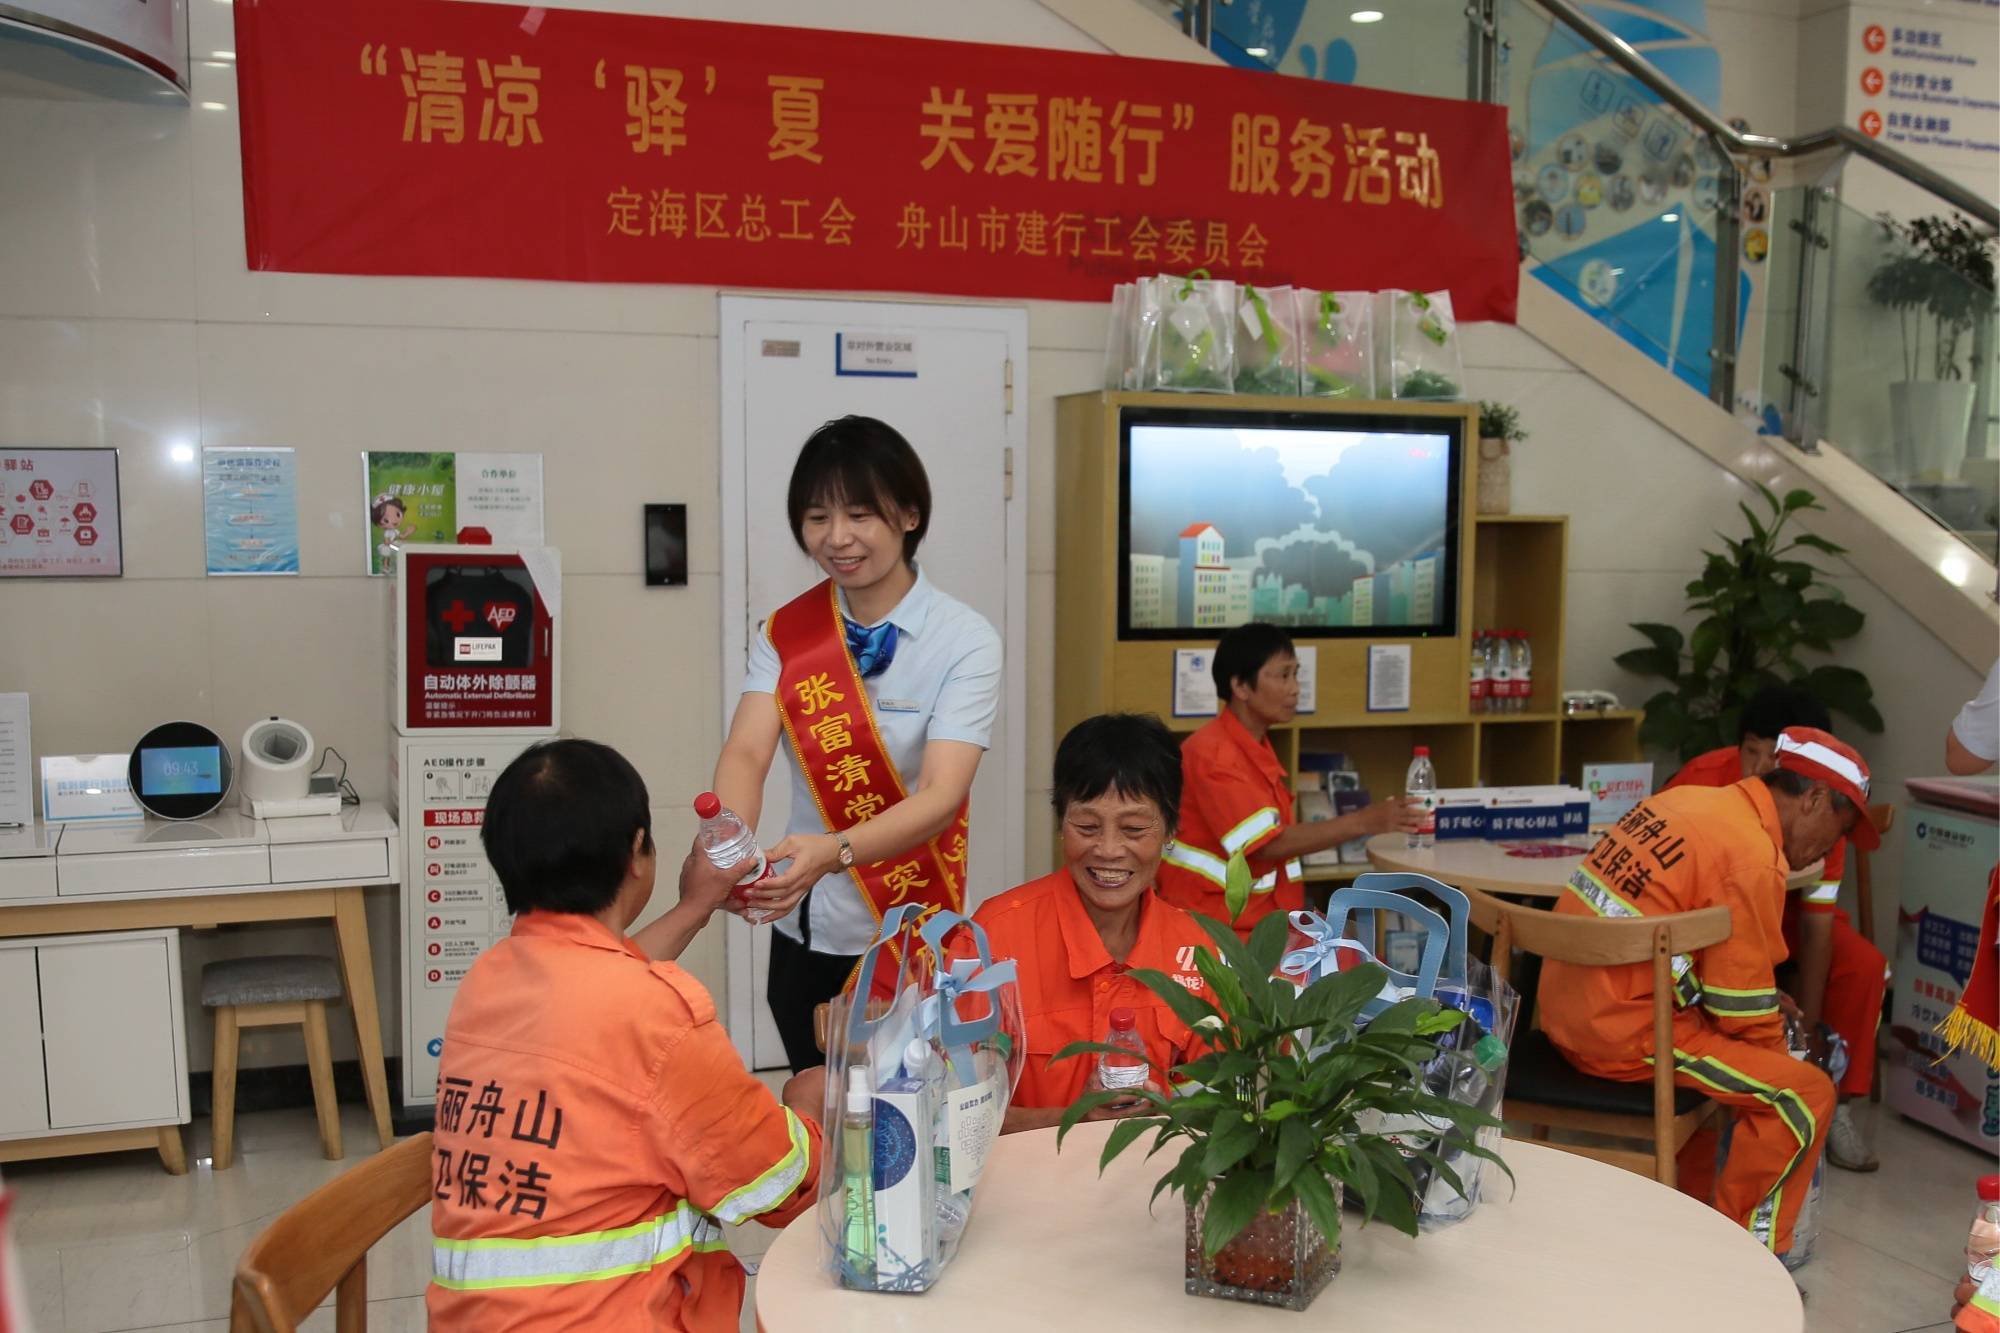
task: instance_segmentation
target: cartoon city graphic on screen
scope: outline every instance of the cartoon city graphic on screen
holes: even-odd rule
[[[1128,584],[1129,628],[1214,630],[1258,620],[1302,629],[1368,626],[1424,627],[1443,623],[1444,555],[1449,495],[1449,437],[1440,434],[1136,424],[1130,432]]]

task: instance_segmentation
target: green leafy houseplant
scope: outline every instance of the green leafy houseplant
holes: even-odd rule
[[[1809,667],[1798,657],[1802,649],[1826,654],[1862,629],[1864,614],[1844,601],[1838,590],[1817,582],[1825,572],[1801,557],[1801,549],[1840,556],[1845,548],[1804,531],[1784,542],[1786,528],[1800,512],[1823,509],[1809,491],[1795,488],[1782,499],[1761,485],[1756,487],[1769,511],[1762,521],[1746,504],[1738,504],[1751,529],[1747,538],[1724,538],[1725,552],[1705,551],[1704,573],[1686,586],[1690,610],[1702,616],[1688,640],[1671,624],[1633,623],[1650,645],[1620,653],[1614,661],[1628,672],[1667,679],[1671,686],[1647,700],[1639,738],[1644,746],[1676,753],[1683,761],[1708,750],[1738,744],[1737,724],[1742,707],[1756,691],[1773,684],[1795,684],[1873,733],[1884,729],[1868,679],[1859,671],[1825,662]]]
[[[1932,328],[1927,377],[1936,381],[1959,380],[1966,374],[1959,357],[1960,342],[1979,320],[1990,317],[1994,307],[1995,269],[1992,238],[1980,234],[1966,218],[1932,216],[1902,224],[1885,214],[1880,220],[1886,234],[1907,243],[1884,261],[1867,282],[1869,299],[1897,311],[1903,341],[1905,380],[1925,379],[1923,336],[1926,315]]]
[[[1527,433],[1521,425],[1518,410],[1510,405],[1486,401],[1480,402],[1479,438],[1483,440],[1499,440],[1509,444],[1526,441]]]
[[[1193,993],[1162,972],[1140,968],[1131,974],[1203,1037],[1209,1053],[1172,1071],[1175,1080],[1194,1089],[1172,1097],[1130,1089],[1087,1093],[1067,1110],[1057,1143],[1092,1110],[1113,1100],[1144,1096],[1152,1110],[1115,1123],[1101,1153],[1100,1170],[1138,1140],[1152,1134],[1151,1156],[1178,1139],[1182,1151],[1152,1191],[1178,1190],[1192,1210],[1206,1203],[1200,1234],[1201,1259],[1211,1260],[1262,1217],[1298,1207],[1322,1236],[1328,1256],[1337,1251],[1342,1225],[1341,1191],[1353,1191],[1366,1219],[1381,1218],[1406,1234],[1417,1234],[1417,1185],[1410,1166],[1426,1162],[1456,1189],[1463,1184],[1443,1158],[1462,1151],[1507,1167],[1472,1138],[1476,1129],[1498,1123],[1481,1111],[1423,1092],[1423,1066],[1437,1055],[1437,1038],[1462,1022],[1464,1014],[1427,999],[1402,1000],[1357,1030],[1356,1019],[1387,981],[1387,970],[1372,963],[1323,976],[1301,991],[1273,974],[1288,941],[1287,915],[1276,912],[1258,924],[1246,946],[1226,924],[1197,917],[1220,951],[1196,954],[1205,992]],[[1408,1146],[1369,1126],[1381,1117],[1423,1116],[1444,1129],[1435,1150]],[[1059,1060],[1118,1049],[1099,1042],[1077,1042],[1057,1053]],[[1190,1278],[1196,1262],[1190,1235]]]

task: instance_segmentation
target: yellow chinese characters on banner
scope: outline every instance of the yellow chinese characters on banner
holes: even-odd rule
[[[405,45],[396,49],[398,78],[404,102],[400,125],[403,143],[465,143],[469,126],[476,125],[476,141],[515,148],[544,142],[539,118],[542,70],[514,54],[498,61],[475,57],[477,119],[468,116],[468,105],[475,97],[473,82],[468,80],[467,57],[440,49],[423,53]],[[369,43],[360,48],[360,69],[364,76],[386,77],[390,74],[389,45]]]

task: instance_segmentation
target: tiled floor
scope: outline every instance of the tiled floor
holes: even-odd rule
[[[217,1333],[226,1331],[230,1274],[242,1249],[278,1212],[352,1163],[374,1139],[364,1111],[350,1105],[342,1118],[350,1159],[330,1164],[319,1153],[310,1110],[249,1114],[239,1119],[237,1163],[226,1173],[208,1167],[208,1124],[203,1119],[186,1131],[193,1167],[186,1177],[167,1177],[153,1154],[125,1154],[21,1164],[8,1168],[7,1181],[19,1194],[14,1216],[35,1333],[112,1333],[117,1329]],[[1995,1168],[1975,1151],[1869,1107],[1862,1112],[1885,1166],[1873,1176],[1829,1173],[1826,1224],[1814,1260],[1799,1277],[1808,1294],[1807,1333],[1947,1333],[1950,1291],[1962,1254],[1976,1175]],[[394,1332],[424,1328],[422,1293],[429,1265],[427,1222],[421,1214],[392,1233],[370,1256],[370,1329]],[[739,1255],[761,1257],[773,1233],[753,1226],[731,1235]],[[331,1310],[321,1310],[305,1327],[315,1333],[332,1328]]]

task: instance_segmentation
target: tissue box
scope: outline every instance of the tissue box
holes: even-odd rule
[[[1588,831],[1590,796],[1580,788],[1565,786],[1532,786],[1440,790],[1436,834],[1438,841],[1475,838],[1500,839],[1559,836]]]

